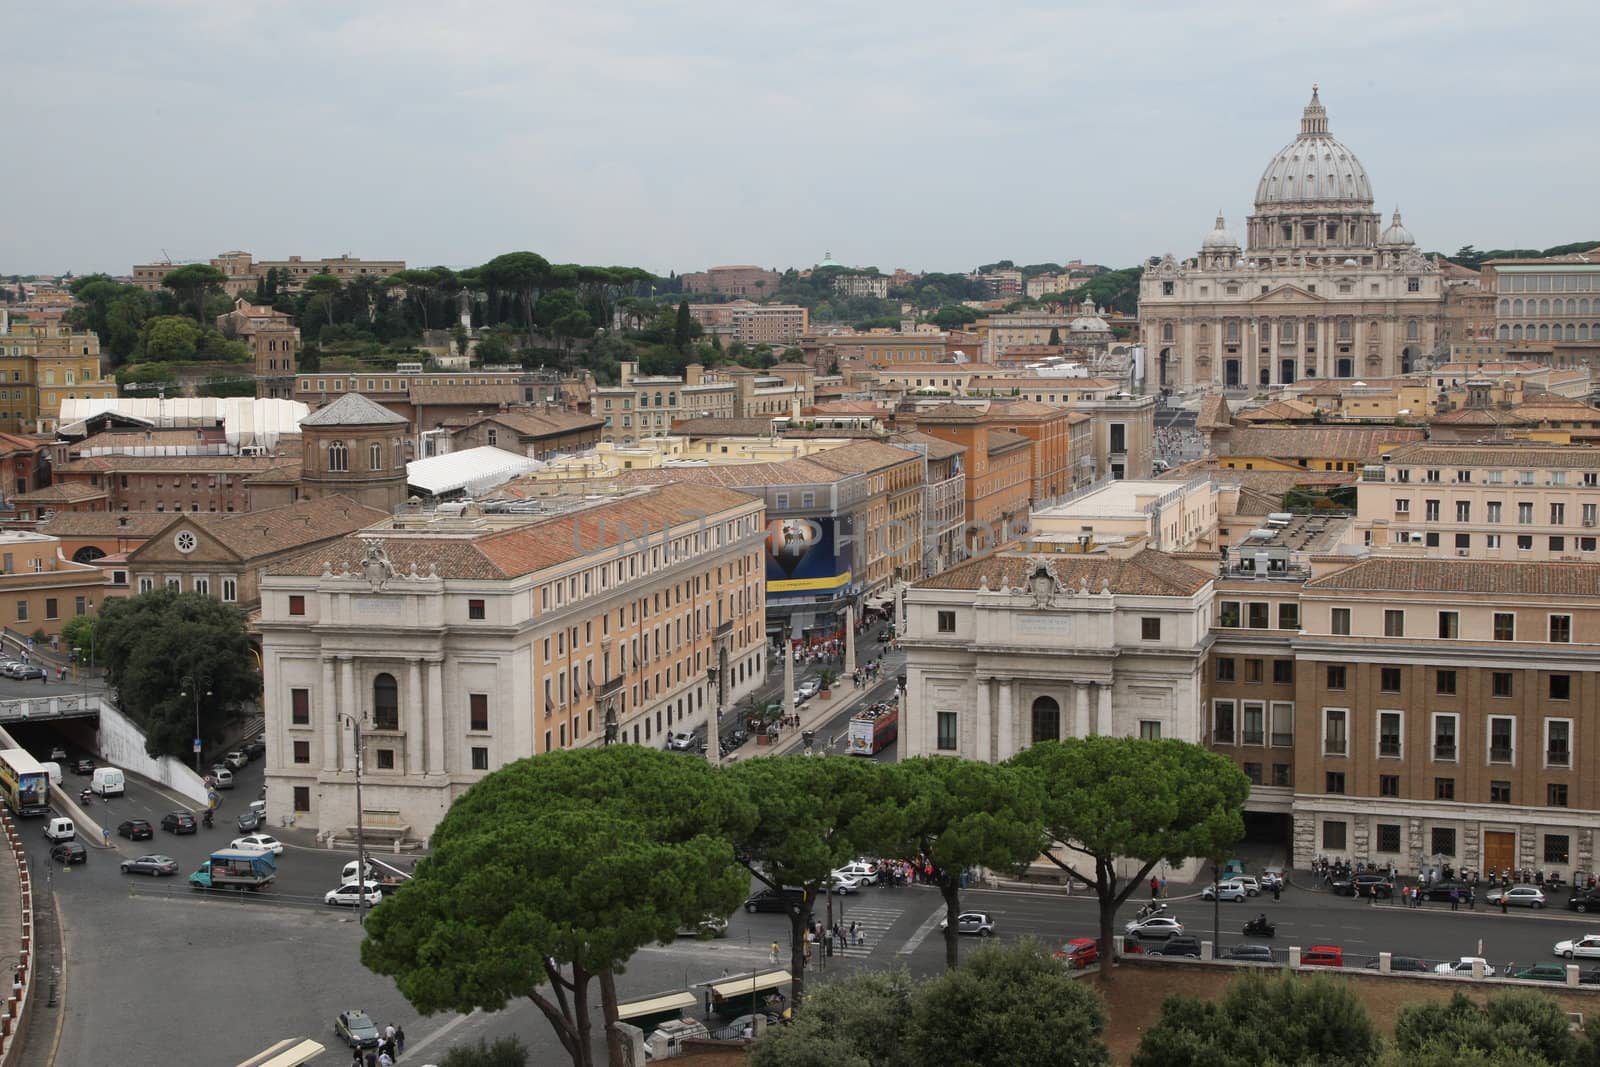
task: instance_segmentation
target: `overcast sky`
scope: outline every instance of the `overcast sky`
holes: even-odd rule
[[[885,269],[964,270],[991,260],[1132,263],[1152,253],[1194,254],[1219,207],[1239,234],[1263,167],[1295,133],[1313,81],[1320,83],[1332,133],[1361,158],[1384,213],[1398,203],[1424,249],[1539,247],[1600,236],[1594,189],[1600,162],[1593,41],[1600,38],[1600,8],[1585,0],[1548,0],[1529,10],[1498,0],[1327,0],[1323,2],[925,3],[463,0],[108,0],[104,1],[3,4],[7,92],[0,272],[127,271],[136,261],[202,259],[235,247],[265,258],[340,254],[467,266],[508,250],[532,249],[555,261],[639,265],[665,274],[724,262],[803,267],[824,257]]]

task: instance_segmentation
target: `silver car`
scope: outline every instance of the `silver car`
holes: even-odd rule
[[[1223,901],[1243,901],[1247,899],[1249,894],[1245,885],[1238,881],[1230,880],[1211,885],[1206,885],[1201,894],[1202,899],[1209,901],[1215,899]]]
[[[1490,891],[1486,899],[1490,906],[1500,906],[1503,900],[1506,905],[1529,907],[1542,910],[1546,903],[1546,896],[1541,889],[1533,885],[1517,885],[1504,889]]]
[[[986,937],[994,936],[994,924],[992,916],[986,913],[972,912],[966,912],[958,915],[957,928],[959,934]],[[941,931],[948,930],[948,917],[940,922]]]

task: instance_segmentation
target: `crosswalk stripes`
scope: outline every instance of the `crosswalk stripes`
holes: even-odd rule
[[[852,901],[844,904],[844,914],[840,924],[848,931],[851,922],[857,923],[866,943],[861,946],[849,946],[847,954],[873,954],[905,909],[858,905]],[[837,904],[834,917],[839,918]]]

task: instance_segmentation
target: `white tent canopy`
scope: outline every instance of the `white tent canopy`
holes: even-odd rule
[[[407,463],[407,480],[409,485],[435,497],[459,491],[475,496],[523,474],[543,466],[544,462],[493,447],[482,446],[444,454]]]
[[[58,425],[64,430],[106,411],[136,418],[154,428],[167,429],[208,428],[221,425],[230,445],[274,448],[282,435],[300,435],[299,422],[311,411],[303,402],[280,399],[229,398],[70,398],[62,401]]]

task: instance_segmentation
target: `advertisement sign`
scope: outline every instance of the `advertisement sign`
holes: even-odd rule
[[[848,588],[852,580],[850,530],[837,528],[835,519],[782,518],[769,521],[766,542],[766,572],[768,597],[802,594],[813,596],[843,591]]]

